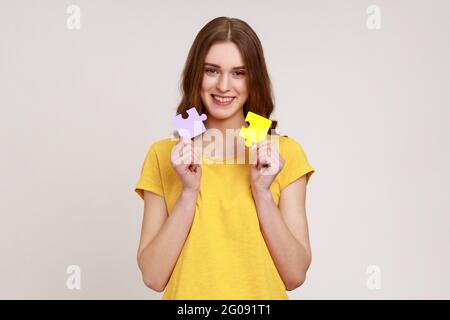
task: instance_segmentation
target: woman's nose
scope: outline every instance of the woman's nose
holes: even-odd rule
[[[224,92],[229,90],[230,88],[229,80],[228,75],[224,73],[219,78],[219,80],[217,86],[220,91]]]

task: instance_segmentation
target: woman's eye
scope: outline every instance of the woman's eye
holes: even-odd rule
[[[218,72],[216,70],[211,68],[207,68],[206,71],[206,72],[210,74],[215,74],[213,73]]]
[[[245,72],[241,71],[237,71],[233,73],[237,76],[241,76],[245,75]]]

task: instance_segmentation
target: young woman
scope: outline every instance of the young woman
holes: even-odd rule
[[[137,259],[144,283],[150,288],[159,292],[165,291],[162,299],[288,299],[286,292],[297,288],[304,282],[311,260],[311,253],[305,207],[306,185],[313,171],[300,144],[286,136],[279,137],[279,150],[270,138],[276,135],[269,135],[252,151],[257,160],[250,163],[251,149],[244,146],[245,140],[238,136],[233,138],[237,150],[245,150],[245,163],[229,162],[230,158],[236,159],[234,148],[227,148],[229,141],[223,145],[225,150],[215,150],[215,154],[224,154],[227,161],[205,155],[205,150],[209,145],[204,137],[211,129],[226,136],[226,129],[237,129],[246,126],[245,117],[248,110],[268,118],[273,110],[273,95],[260,40],[248,24],[238,19],[220,17],[211,21],[202,28],[191,47],[182,76],[182,99],[178,107],[177,115],[195,106],[199,114],[206,113],[205,126],[207,131],[194,139],[165,139],[153,143],[147,153],[135,191],[144,199],[144,215]],[[273,120],[272,129],[277,126]]]

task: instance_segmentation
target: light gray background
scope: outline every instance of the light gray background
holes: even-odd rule
[[[96,299],[159,299],[162,295],[145,288],[135,261],[144,203],[133,191],[149,146],[154,140],[169,137],[173,129],[171,123],[179,97],[178,83],[189,47],[202,26],[219,15],[242,18],[253,27],[262,41],[276,97],[276,118],[281,132],[300,142],[316,172],[308,184],[307,205],[313,253],[313,261],[305,284],[288,295],[293,299],[350,299],[450,298],[449,171],[450,67],[450,5],[448,1],[222,1],[11,1],[0,0],[0,133],[2,150],[0,160],[1,187],[0,220],[0,299]],[[67,8],[71,3],[81,6],[81,30],[70,30],[66,28]],[[68,290],[66,268],[73,264],[81,266],[81,290]],[[366,7],[378,4],[382,11],[380,30],[368,30]],[[381,268],[381,290],[368,290],[366,268],[373,264]]]

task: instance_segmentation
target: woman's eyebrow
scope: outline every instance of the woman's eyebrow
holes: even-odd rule
[[[211,63],[206,62],[205,65],[208,65],[216,67],[220,69],[221,67],[218,65]],[[232,70],[239,69],[245,69],[245,66],[241,66],[237,67],[233,67]]]

